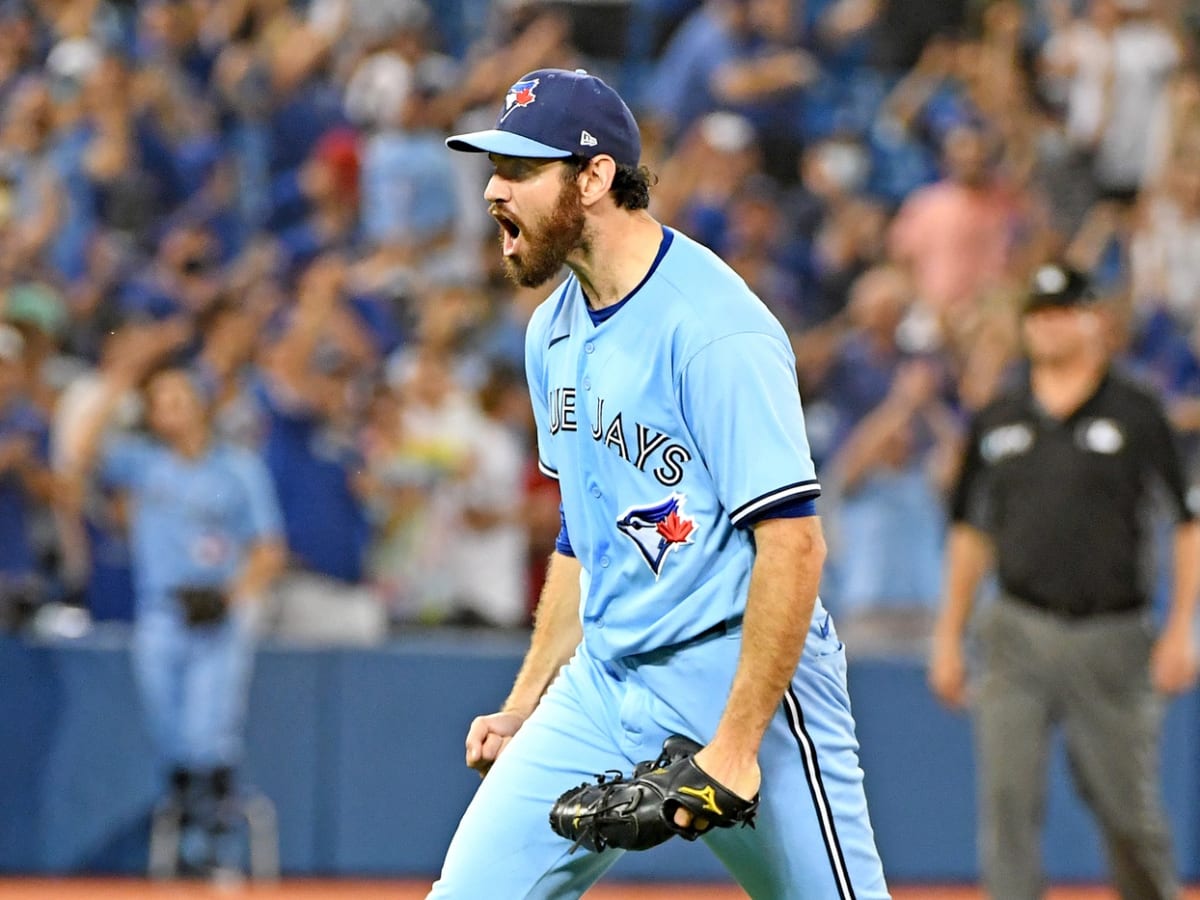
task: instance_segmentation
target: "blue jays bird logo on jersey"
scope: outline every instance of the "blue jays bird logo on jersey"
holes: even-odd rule
[[[505,97],[505,111],[500,121],[502,121],[515,109],[533,104],[536,100],[535,89],[541,80],[536,78],[513,83]]]
[[[663,500],[651,506],[632,507],[617,522],[618,529],[633,542],[655,575],[656,581],[661,573],[666,558],[671,551],[692,542],[691,538],[696,524],[694,519],[680,513],[687,496],[677,493],[673,493]]]

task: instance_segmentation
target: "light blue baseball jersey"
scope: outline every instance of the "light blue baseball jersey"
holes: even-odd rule
[[[712,629],[744,611],[754,554],[750,525],[765,513],[790,515],[819,492],[805,434],[791,345],[779,324],[736,274],[702,246],[666,228],[658,258],[641,285],[607,319],[592,315],[573,276],[536,311],[527,334],[528,376],[535,409],[541,469],[559,480],[569,547],[582,563],[583,642],[493,766],[460,823],[430,898],[453,900],[480,897],[562,900],[581,896],[622,855],[620,850],[574,854],[546,825],[547,810],[564,790],[601,771],[626,770],[656,756],[666,736],[680,733],[706,744],[715,732],[738,667],[743,636],[738,624]],[[799,664],[758,748],[763,780],[755,829],[718,829],[703,838],[750,896],[766,900],[886,900],[888,893],[868,814],[845,678],[845,649],[818,599]]]
[[[100,475],[107,483],[129,490],[132,504],[131,540],[138,600],[141,605],[164,603],[170,592],[182,586],[224,585],[238,573],[250,545],[259,540],[282,537],[282,522],[269,475],[261,461],[249,451],[225,445],[215,445],[199,459],[190,461],[149,439],[126,437],[109,442],[102,455]]]
[[[615,659],[680,642],[744,611],[754,554],[749,522],[768,508],[818,496],[820,491],[808,445],[790,340],[778,322],[738,275],[705,247],[666,227],[657,262],[617,315],[594,325],[578,281],[573,275],[534,313],[526,336],[527,372],[537,425],[539,464],[545,474],[558,479],[571,546],[583,567],[581,611],[587,651],[597,659]]]

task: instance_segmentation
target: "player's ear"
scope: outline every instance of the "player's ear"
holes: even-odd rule
[[[578,176],[578,182],[582,203],[586,208],[597,202],[609,192],[616,173],[616,164],[613,158],[605,154],[601,154],[587,161]]]

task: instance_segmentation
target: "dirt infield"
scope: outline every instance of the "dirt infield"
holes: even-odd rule
[[[428,887],[424,882],[309,880],[284,882],[274,885],[230,886],[219,887],[200,884],[156,884],[134,879],[0,879],[0,900],[203,900],[247,897],[260,900],[416,900],[423,898]],[[740,890],[726,886],[702,885],[638,885],[623,883],[609,883],[588,893],[589,900],[735,900],[746,897]],[[983,900],[983,893],[972,887],[934,887],[908,886],[893,889],[894,900]],[[1046,900],[1114,900],[1116,894],[1103,888],[1073,887],[1053,889]],[[1200,888],[1194,888],[1185,893],[1186,900],[1200,900]]]

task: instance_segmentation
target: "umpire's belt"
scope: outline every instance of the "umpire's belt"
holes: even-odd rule
[[[624,657],[622,662],[631,667],[661,661],[681,650],[740,630],[744,615],[740,613],[730,618],[717,623],[689,638],[652,650]]]

